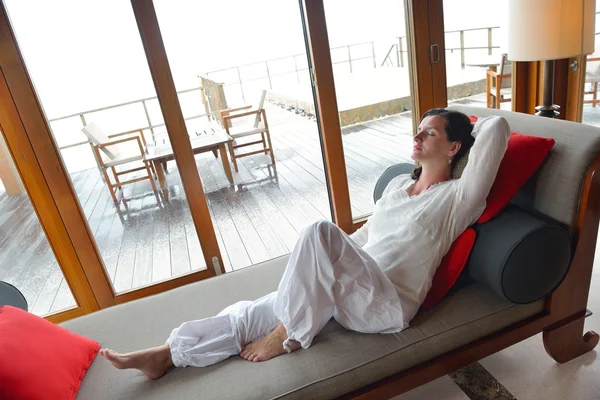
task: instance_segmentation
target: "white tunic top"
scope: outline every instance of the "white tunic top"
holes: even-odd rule
[[[402,302],[405,317],[408,321],[416,314],[430,288],[435,271],[457,237],[479,218],[486,206],[486,198],[490,190],[507,147],[510,130],[505,118],[494,116],[480,119],[475,124],[472,135],[476,138],[469,155],[468,163],[460,179],[455,179],[437,184],[417,195],[410,197],[406,190],[414,182],[409,175],[401,175],[390,181],[367,223],[350,237],[374,259],[396,287]]]

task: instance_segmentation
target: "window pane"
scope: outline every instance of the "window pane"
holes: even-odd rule
[[[22,292],[26,299],[29,311],[39,316],[55,313],[77,306],[73,296],[60,268],[26,192],[4,139],[3,133],[0,132],[0,226],[2,230],[0,241],[0,282],[6,282],[14,286]]]
[[[263,115],[257,120],[256,113],[231,120],[230,134],[235,138],[231,145],[255,144],[234,148],[234,154],[257,153],[235,159],[237,171],[228,148],[228,160],[210,152],[195,155],[224,262],[227,270],[238,269],[286,254],[292,250],[300,232],[308,223],[321,219],[331,219],[319,134],[315,118],[315,108],[298,3],[293,1],[265,0],[246,2],[229,0],[209,2],[155,0],[155,6],[169,61],[188,128],[192,137],[210,137],[226,131],[220,116],[224,109],[248,106],[247,111],[259,110],[262,92],[267,91],[262,106],[268,127],[267,135]],[[223,163],[230,164],[233,171],[233,184],[226,179]]]
[[[504,1],[480,0],[444,0],[443,3],[446,51],[445,49],[448,92],[448,102],[472,106],[498,108],[510,110],[512,95],[511,80],[512,66],[510,61],[502,55],[507,53],[508,2]],[[486,78],[490,83],[490,92],[486,94]],[[469,10],[467,19],[464,10]]]
[[[324,4],[331,51],[338,107],[343,137],[345,158],[353,217],[357,218],[371,213],[374,207],[373,190],[378,177],[391,165],[404,162],[412,162],[410,156],[412,149],[412,110],[409,73],[410,64],[406,36],[404,3],[400,0],[377,0],[367,3],[356,0],[326,0]]]

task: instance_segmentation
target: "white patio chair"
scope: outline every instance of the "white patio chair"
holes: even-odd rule
[[[97,159],[101,167],[105,180],[115,204],[118,205],[117,191],[122,189],[123,185],[129,184],[144,180],[149,179],[155,193],[157,190],[152,174],[156,175],[153,165],[149,162],[145,161],[146,147],[146,142],[143,133],[141,129],[110,135],[107,136],[96,124],[91,123],[82,128],[83,132],[93,144],[93,148]],[[148,173],[143,176],[124,181],[119,181],[119,176],[134,172],[144,170]],[[118,172],[115,167],[135,162],[140,161],[144,165],[128,169],[123,169]],[[116,183],[112,183],[107,172],[109,168],[112,170]],[[112,140],[112,138],[128,136],[120,139]]]
[[[223,122],[223,126],[228,134],[234,139],[234,142],[229,142],[229,149],[231,158],[236,172],[238,172],[237,159],[243,157],[261,153],[270,153],[271,161],[274,166],[275,162],[270,135],[264,104],[267,91],[263,90],[256,108],[252,109],[252,106],[248,105],[243,107],[231,109],[220,110],[220,117]],[[252,124],[236,126],[232,126],[231,121],[238,118],[256,115]],[[236,149],[257,144],[262,144],[263,149],[244,153],[236,153]],[[234,143],[236,139],[252,135],[260,135],[262,139],[243,143]]]

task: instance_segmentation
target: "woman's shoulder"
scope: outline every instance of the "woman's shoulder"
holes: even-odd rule
[[[414,180],[411,178],[411,174],[402,174],[397,176],[391,180],[388,186],[393,187],[403,186],[405,184],[410,181],[412,182]]]
[[[401,174],[391,179],[385,189],[383,194],[386,195],[385,194],[393,192],[399,189],[401,189],[405,187],[408,183],[413,181],[410,174]]]

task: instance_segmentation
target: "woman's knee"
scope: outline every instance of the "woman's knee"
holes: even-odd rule
[[[326,220],[319,220],[310,224],[306,229],[307,231],[319,233],[319,234],[328,233],[334,231],[339,231],[339,227],[330,221]]]

